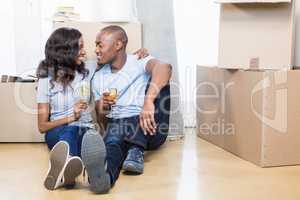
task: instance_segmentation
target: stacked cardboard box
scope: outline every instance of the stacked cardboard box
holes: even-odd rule
[[[80,14],[75,12],[75,11],[74,7],[68,6],[60,6],[56,8],[56,11],[53,17],[53,21],[56,22],[63,22],[76,21],[80,20]]]
[[[213,67],[197,66],[197,120],[198,136],[244,159],[263,167],[290,165],[300,164],[300,94],[297,86],[300,79],[300,71],[292,70],[294,57],[294,1],[286,0],[261,0],[257,1],[243,0],[218,0],[221,4],[219,58],[219,67]]]

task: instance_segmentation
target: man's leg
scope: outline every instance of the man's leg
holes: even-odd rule
[[[126,156],[126,159],[123,164],[122,169],[126,171],[126,172],[130,172],[138,174],[142,174],[144,169],[144,151],[147,147],[147,136],[144,135],[144,133],[139,124],[139,116],[136,116],[124,119],[123,120],[123,124],[125,128],[125,135],[124,140],[125,140],[128,147],[128,152]]]
[[[155,105],[155,120],[158,125],[157,131],[155,135],[151,136],[150,134],[145,136],[142,130],[139,125],[139,117],[134,117],[129,119],[127,123],[129,128],[127,131],[125,139],[130,145],[129,146],[128,154],[124,163],[123,164],[123,170],[133,172],[139,174],[143,173],[144,166],[144,162],[143,158],[144,150],[154,150],[160,147],[165,142],[168,135],[169,127],[170,100],[170,86],[168,85],[161,90],[154,103]]]
[[[122,127],[117,123],[108,123],[108,125],[104,140],[99,133],[92,133],[89,129],[83,138],[82,147],[82,158],[87,170],[91,186],[91,190],[97,193],[104,193],[108,192],[110,188],[114,185],[119,176],[121,166],[127,152],[127,148],[123,140]]]
[[[170,106],[171,105],[170,98],[170,85],[166,85],[160,92],[158,96],[155,101],[155,120],[158,125],[158,127],[155,135],[153,136],[147,135],[147,145],[146,150],[154,150],[160,147],[166,141],[168,134],[169,130],[169,126]]]
[[[104,139],[105,144],[107,152],[107,170],[110,175],[111,181],[111,185],[114,185],[117,180],[119,176],[122,165],[123,162],[127,154],[127,146],[124,141],[123,136],[123,127],[118,123],[108,123],[108,125],[105,138]]]
[[[77,145],[79,155],[77,156],[81,157],[81,153],[82,143],[83,137],[86,132],[92,128],[83,127],[79,127],[78,134],[79,138],[78,136]],[[91,130],[95,131],[97,130],[93,129]]]

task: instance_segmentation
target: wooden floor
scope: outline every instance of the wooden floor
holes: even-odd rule
[[[263,169],[240,159],[196,137],[193,130],[186,130],[186,136],[185,140],[177,141],[169,141],[161,150],[147,154],[145,158],[145,173],[140,176],[127,176],[122,174],[113,189],[106,195],[94,195],[88,189],[87,183],[80,176],[79,182],[76,188],[72,190],[59,189],[53,192],[47,191],[42,185],[44,176],[48,167],[48,153],[45,144],[0,144],[0,200],[56,200],[60,199],[69,200],[83,200],[104,199],[108,200],[112,199],[119,200],[166,200],[170,199],[187,200],[249,200],[300,200],[300,167],[287,167]]]

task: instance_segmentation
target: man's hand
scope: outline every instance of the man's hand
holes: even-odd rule
[[[112,107],[111,106],[116,104],[116,99],[111,97],[109,92],[104,92],[103,95],[102,99],[103,103],[103,105],[104,109],[108,110]]]
[[[138,59],[141,59],[146,57],[149,56],[149,53],[147,49],[143,48],[140,49],[133,53],[133,54],[138,56]]]
[[[81,112],[87,109],[88,105],[85,101],[81,100],[75,104],[73,110],[74,108],[74,117],[76,121],[79,120],[80,116],[81,116]]]
[[[145,101],[142,112],[141,113],[139,119],[140,117],[140,125],[143,130],[145,135],[149,134],[151,135],[155,135],[157,127],[154,116],[155,112],[155,106],[153,102],[151,102]]]

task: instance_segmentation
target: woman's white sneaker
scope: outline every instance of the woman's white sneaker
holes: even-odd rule
[[[69,147],[68,143],[64,141],[60,141],[54,146],[50,152],[50,160],[49,164],[50,164],[48,172],[44,182],[44,186],[49,190],[54,190],[63,184],[62,180],[64,173],[65,168],[68,160],[69,152]]]
[[[76,178],[82,173],[83,167],[82,161],[80,157],[75,156],[70,158],[69,158],[66,165],[64,172],[63,179],[63,183],[64,187],[68,188],[69,189],[73,188],[75,185]]]

